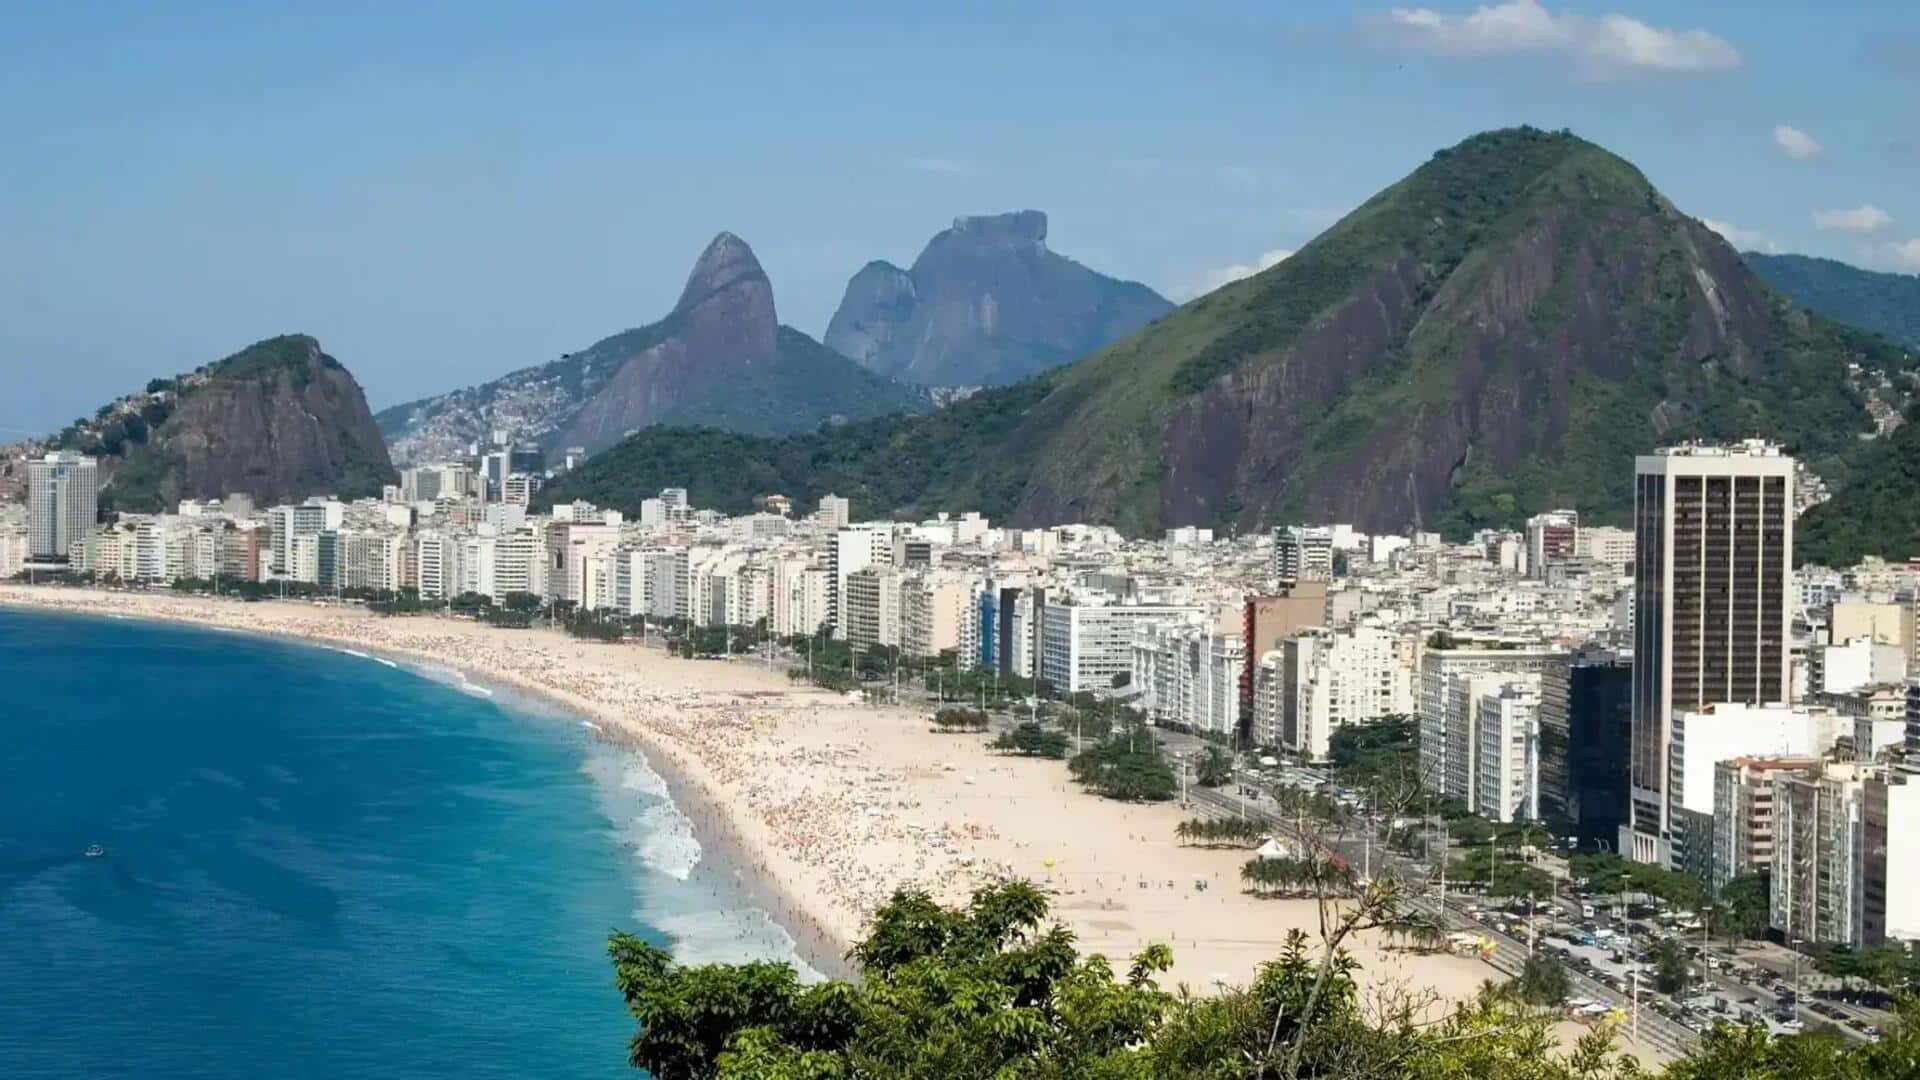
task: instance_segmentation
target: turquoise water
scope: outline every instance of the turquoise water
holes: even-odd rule
[[[694,960],[791,954],[791,942],[743,900],[700,850],[657,776],[640,759],[590,740],[576,718],[466,684],[453,672],[414,672],[370,657],[200,629],[0,610],[0,1076],[631,1077],[623,1056],[630,1029],[602,950],[610,927],[634,929]],[[89,843],[104,845],[104,858],[83,857]]]

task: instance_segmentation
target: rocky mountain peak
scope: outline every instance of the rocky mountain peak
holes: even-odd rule
[[[907,271],[885,262],[871,262],[852,278],[825,337],[826,345],[884,375],[926,385],[977,385],[1013,382],[1067,362],[1137,329],[1173,306],[1146,287],[1104,276],[1046,248],[1047,215],[1035,209],[1001,214],[959,217],[930,241]]]
[[[961,216],[954,219],[951,234],[956,239],[963,238],[976,243],[995,243],[1017,246],[1028,245],[1044,247],[1047,235],[1047,216],[1043,211],[1023,210],[993,215]]]
[[[764,296],[764,308],[769,321],[773,316],[771,284],[749,245],[735,234],[723,231],[710,242],[696,261],[674,311],[678,313],[687,312],[723,292],[744,287]]]

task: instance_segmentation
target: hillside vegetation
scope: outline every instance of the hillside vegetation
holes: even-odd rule
[[[1743,256],[1761,278],[1805,308],[1857,328],[1876,333],[1906,348],[1920,348],[1920,275],[1869,271],[1830,259],[1790,254],[1772,255],[1750,252]]]

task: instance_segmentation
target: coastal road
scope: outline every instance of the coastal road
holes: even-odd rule
[[[1621,1007],[1630,1017],[1621,1034],[1642,1043],[1669,1057],[1679,1057],[1698,1043],[1695,1032],[1655,1012],[1644,999],[1637,1009],[1631,995],[1612,989],[1578,969],[1562,964],[1574,995]],[[1487,937],[1496,947],[1488,965],[1510,977],[1519,975],[1528,955],[1528,942],[1477,922],[1450,907],[1443,908],[1435,897],[1408,893],[1406,907],[1432,917],[1446,930],[1465,930]],[[1222,790],[1192,787],[1187,790],[1187,802],[1208,817],[1253,819],[1283,835],[1294,834],[1294,825],[1263,805]],[[1406,885],[1425,885],[1425,876],[1408,861],[1377,844],[1369,845],[1363,836],[1349,836],[1331,845],[1351,866],[1372,867],[1374,874],[1389,873]],[[1651,987],[1642,998],[1651,999]]]

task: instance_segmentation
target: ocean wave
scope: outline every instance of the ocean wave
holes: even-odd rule
[[[409,664],[409,669],[430,680],[450,687],[473,696],[491,699],[494,695],[493,690],[475,683],[462,671],[458,669],[429,663]]]
[[[805,962],[793,937],[764,911],[750,907],[723,909],[693,906],[679,907],[698,903],[695,897],[651,897],[641,916],[671,939],[674,959],[685,964],[730,963],[771,960],[791,964],[806,982],[820,981],[824,976]]]
[[[616,747],[594,744],[583,766],[599,791],[602,808],[616,836],[643,867],[639,917],[668,936],[675,957],[686,963],[735,962],[766,959],[792,964],[807,982],[824,977],[802,959],[796,940],[766,911],[754,905],[720,865],[702,867],[704,852],[689,817],[673,801],[665,779],[640,755]]]
[[[620,776],[620,786],[625,790],[651,796],[663,800],[670,800],[671,794],[664,778],[643,759],[632,757]]]
[[[621,843],[649,870],[684,883],[699,863],[703,852],[690,820],[672,800],[665,781],[642,757],[613,747],[598,747],[589,753],[585,769],[598,788],[603,812],[614,827]]]
[[[680,881],[686,881],[701,858],[702,848],[693,831],[691,821],[670,802],[663,802],[647,808],[632,820],[628,830],[629,844],[640,859],[650,868]]]

